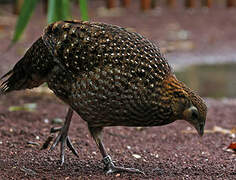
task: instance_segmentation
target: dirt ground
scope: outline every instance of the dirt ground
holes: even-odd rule
[[[49,135],[50,128],[58,125],[52,124],[52,119],[65,117],[67,106],[60,101],[53,95],[38,93],[34,91],[23,91],[15,92],[0,97],[0,179],[236,179],[236,154],[226,149],[231,142],[235,142],[236,116],[236,99],[213,99],[205,97],[208,107],[208,112],[204,137],[200,138],[186,122],[180,121],[162,127],[140,128],[117,127],[105,128],[104,135],[104,143],[116,164],[140,169],[145,172],[146,176],[139,174],[118,173],[110,175],[105,175],[101,161],[101,156],[87,129],[86,124],[78,115],[74,115],[69,133],[73,143],[79,154],[79,159],[70,152],[66,151],[65,164],[60,167],[59,158],[59,148],[50,153],[46,150],[39,150]],[[135,30],[156,42],[160,42],[169,60],[170,64],[175,65],[186,63],[217,62],[236,61],[235,47],[236,43],[235,29],[236,19],[236,9],[231,9],[227,11],[223,8],[214,8],[208,11],[200,9],[196,11],[187,11],[180,8],[176,10],[156,9],[146,13],[140,13],[136,4],[131,9],[116,12],[116,16],[110,16],[110,12],[100,15],[102,0],[90,4],[90,16],[93,21],[101,21],[124,26]],[[18,44],[8,51],[6,49],[10,42],[10,38],[12,34],[16,17],[11,14],[11,5],[0,5],[0,52],[0,76],[4,73],[24,54],[25,50],[42,32],[45,22],[45,17],[42,13],[41,6],[37,9],[23,38]],[[37,104],[36,110],[32,112],[24,111],[9,111],[9,107],[16,105],[22,105],[27,103],[33,103]],[[34,141],[35,145],[27,144]]]

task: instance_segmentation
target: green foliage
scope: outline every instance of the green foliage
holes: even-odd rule
[[[70,0],[48,0],[48,6],[47,19],[48,23],[50,23],[61,20],[67,20],[71,18],[70,9]],[[19,17],[18,17],[11,45],[15,43],[19,40],[27,25],[32,14],[35,9],[38,0],[24,0],[24,1]],[[81,14],[81,18],[82,20],[86,20],[90,19],[88,17],[87,0],[78,0]]]
[[[48,3],[48,22],[49,24],[56,21],[63,20],[67,20],[71,17],[70,12],[70,5],[69,0],[49,0]]]
[[[79,2],[80,9],[81,15],[81,19],[84,21],[88,21],[89,20],[87,8],[87,0],[78,0]]]
[[[22,6],[21,12],[19,16],[16,24],[15,31],[13,36],[12,43],[14,43],[18,41],[22,34],[31,16],[33,11],[35,8],[38,1],[39,0],[24,0],[24,2]]]

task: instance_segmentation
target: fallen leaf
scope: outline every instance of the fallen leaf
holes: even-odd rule
[[[233,127],[231,130],[232,135],[233,134],[236,134],[236,127]]]
[[[231,134],[231,131],[227,129],[221,128],[223,127],[215,126],[214,125],[213,130],[214,132],[218,132],[224,134]]]
[[[27,103],[29,104],[25,104],[22,106],[11,106],[7,109],[12,112],[13,111],[29,111],[30,112],[35,111],[35,110],[37,106],[37,104],[33,103]]]
[[[234,151],[235,153],[236,151],[236,142],[232,142],[227,149],[230,149]]]

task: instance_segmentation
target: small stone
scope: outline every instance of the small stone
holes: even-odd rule
[[[141,131],[145,129],[144,127],[136,127],[136,130]]]
[[[55,118],[52,120],[52,124],[63,124],[63,120],[60,118]]]
[[[131,149],[131,147],[129,146],[127,146],[127,149]]]
[[[49,122],[50,121],[46,118],[45,120],[44,118],[44,123],[48,124]]]
[[[119,177],[120,175],[121,174],[116,174],[116,177]]]
[[[192,128],[188,126],[186,129],[188,131],[192,130]]]
[[[141,156],[137,154],[135,154],[131,155],[137,159],[140,159],[141,157]]]
[[[36,136],[36,139],[39,140],[41,138],[38,136]]]
[[[230,136],[232,139],[236,138],[236,134],[230,134]]]

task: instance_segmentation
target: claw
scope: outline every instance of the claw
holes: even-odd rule
[[[113,166],[110,166],[106,173],[107,174],[109,174],[119,172],[123,172],[136,173],[143,174],[145,177],[145,173],[139,170],[140,169],[131,168],[127,168],[115,166],[113,163]]]
[[[52,140],[53,140],[54,136],[50,135],[46,140],[43,145],[42,144],[41,150],[46,149],[47,149]]]
[[[61,167],[64,163],[65,159],[65,143],[67,146],[72,152],[75,156],[79,157],[78,152],[77,152],[72,144],[70,139],[68,135],[68,132],[71,120],[73,114],[73,110],[70,108],[69,108],[64,125],[60,128],[51,128],[50,133],[54,133],[59,131],[59,132],[56,138],[53,142],[52,146],[50,147],[49,152],[53,151],[56,146],[60,143],[60,151]],[[44,148],[48,146],[52,139],[50,139],[48,138],[44,144],[43,146]]]
[[[51,147],[50,146],[49,152],[53,151],[54,149],[60,141],[63,141],[64,138],[62,138],[62,133],[60,132],[54,141]],[[62,139],[63,140],[61,140],[61,139]]]
[[[70,137],[69,139],[69,135],[67,138],[67,142],[66,140],[68,148],[70,149],[75,156],[79,157],[78,153],[75,149],[72,143],[71,142]]]
[[[60,153],[61,161],[61,167],[64,163],[65,155],[65,141],[67,138],[67,137],[61,141],[61,155]]]
[[[54,133],[59,131],[63,128],[59,127],[53,127],[50,129],[50,133]]]
[[[119,172],[124,172],[135,173],[139,173],[144,175],[146,174],[138,169],[132,168],[127,168],[115,166],[110,156],[109,155],[107,156],[103,159],[103,162],[105,165],[106,174],[109,174]]]
[[[53,151],[56,146],[60,143],[61,143],[60,149],[61,153],[60,151],[61,167],[64,163],[65,157],[65,143],[67,146],[72,152],[75,156],[79,157],[78,152],[77,152],[72,144],[70,139],[69,136],[68,136],[64,134],[68,134],[63,131],[63,128],[62,128],[59,133],[58,136],[57,136],[49,150],[49,152]]]

